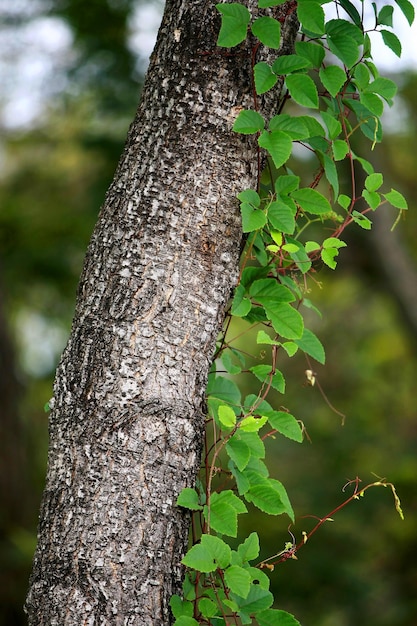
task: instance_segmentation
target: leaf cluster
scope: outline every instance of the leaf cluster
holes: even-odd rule
[[[396,90],[395,82],[380,75],[372,59],[370,31],[379,32],[386,46],[400,56],[402,47],[392,28],[393,7],[388,4],[378,9],[373,2],[374,22],[366,29],[362,16],[350,0],[333,1],[335,16],[327,20],[322,0],[299,0],[296,8],[300,29],[293,54],[280,53],[282,23],[270,13],[253,18],[244,4],[232,2],[216,5],[222,19],[217,46],[231,48],[240,45],[249,36],[256,41],[253,53],[254,107],[239,111],[232,128],[237,133],[256,136],[258,154],[253,156],[261,163],[260,153],[265,154],[267,166],[256,189],[244,189],[238,194],[243,232],[247,236],[239,279],[219,342],[207,390],[207,427],[213,433],[204,458],[202,476],[195,489],[184,488],[176,503],[193,513],[193,544],[181,562],[188,568],[182,597],[174,596],[170,602],[176,626],[246,624],[293,626],[299,622],[287,612],[273,609],[268,577],[262,569],[267,559],[256,566],[252,562],[259,558],[259,535],[254,531],[233,550],[224,538],[238,538],[238,518],[252,506],[271,516],[286,514],[294,522],[294,512],[284,485],[270,474],[265,461],[265,438],[281,435],[301,444],[305,432],[301,421],[281,406],[277,411],[266,399],[271,389],[285,395],[286,380],[277,359],[292,357],[299,351],[323,365],[326,353],[318,337],[304,325],[303,309],[315,309],[308,298],[307,282],[322,263],[334,271],[340,253],[347,245],[340,236],[351,223],[367,231],[372,227],[371,214],[385,202],[402,211],[408,209],[405,198],[398,190],[381,191],[384,176],[374,170],[370,162],[352,151],[352,136],[359,131],[374,145],[382,139],[381,117],[386,106],[391,107]],[[270,351],[271,363],[247,364],[247,355],[234,347],[226,332],[232,318],[242,320],[250,328],[257,327],[257,344]],[[316,159],[316,172],[308,185],[292,170],[294,146],[299,146]],[[258,97],[277,88],[277,114],[267,120],[258,110]],[[260,390],[244,398],[234,377],[249,374]],[[295,558],[296,543],[287,543],[274,562]],[[411,25],[415,12],[409,0],[395,1]],[[276,58],[269,62],[256,60],[256,52],[264,46],[275,52]],[[350,188],[341,192],[340,172],[343,163],[351,173]],[[364,189],[357,189],[355,167],[362,167],[366,174]],[[258,0],[259,10],[280,6],[283,2]],[[315,385],[315,373],[308,369],[307,383]]]

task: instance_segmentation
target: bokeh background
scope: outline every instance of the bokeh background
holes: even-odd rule
[[[160,0],[0,0],[0,601],[0,626],[19,626],[26,622],[22,610],[36,537],[37,517],[46,468],[47,416],[43,407],[51,396],[54,371],[68,335],[74,307],[76,287],[89,237],[121,152],[128,126],[134,115],[163,5]],[[301,357],[280,363],[287,379],[288,395],[275,397],[277,405],[283,404],[304,422],[310,439],[301,445],[280,438],[267,443],[273,475],[286,485],[297,516],[296,537],[315,524],[308,515],[324,516],[344,500],[343,484],[359,475],[365,485],[377,475],[395,483],[406,517],[401,522],[388,489],[374,489],[336,515],[334,522],[325,524],[299,553],[298,561],[289,560],[270,574],[279,607],[295,613],[304,626],[414,626],[417,622],[417,413],[415,396],[417,372],[417,148],[417,67],[414,57],[416,31],[405,30],[398,19],[405,51],[401,62],[380,47],[375,60],[399,86],[399,98],[384,116],[384,143],[368,155],[377,170],[384,173],[386,190],[393,186],[409,198],[410,211],[391,234],[396,212],[387,206],[376,212],[371,232],[351,228],[348,248],[341,252],[337,275],[323,268],[316,276],[310,297],[324,315],[311,314],[310,326],[326,346],[327,366],[313,366],[331,404],[346,415],[345,426],[316,388],[305,385],[306,362]],[[282,549],[288,539],[286,519],[268,519],[260,515],[245,519],[243,533],[257,528],[264,538],[263,558]],[[306,173],[313,165],[303,162]]]

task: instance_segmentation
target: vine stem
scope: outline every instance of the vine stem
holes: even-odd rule
[[[389,487],[393,494],[396,509],[402,520],[404,518],[399,497],[396,492],[394,484],[390,482],[386,482],[384,478],[368,484],[360,489],[359,485],[362,481],[357,475],[354,479],[348,481],[342,490],[344,492],[349,485],[354,484],[354,493],[322,518],[315,518],[319,520],[309,533],[303,532],[303,540],[294,545],[293,543],[291,549],[286,549],[274,556],[266,559],[255,566],[261,568],[275,556],[280,558],[270,565],[275,565],[292,558],[295,553],[300,550],[325,522],[329,521],[333,521],[333,516],[335,515],[353,501],[363,497],[366,491],[373,487]],[[308,515],[301,518],[316,517]]]

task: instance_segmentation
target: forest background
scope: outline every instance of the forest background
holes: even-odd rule
[[[36,538],[37,519],[46,466],[47,416],[43,408],[52,394],[53,374],[70,329],[76,288],[87,244],[137,106],[146,60],[163,3],[132,0],[20,0],[12,3],[0,1],[0,301],[0,626],[17,626],[26,622],[22,611]],[[400,96],[384,118],[385,140],[367,157],[384,176],[388,189],[391,184],[408,198],[410,211],[391,234],[396,215],[393,209],[383,208],[374,215],[371,233],[351,229],[348,248],[341,253],[336,277],[327,269],[320,270],[311,298],[323,313],[323,320],[312,311],[310,325],[326,347],[327,365],[316,367],[317,378],[331,404],[347,416],[344,424],[316,387],[306,385],[304,357],[291,360],[285,400],[303,420],[309,437],[300,448],[281,440],[269,442],[270,454],[289,493],[297,518],[297,534],[315,524],[307,515],[324,516],[344,499],[341,488],[357,475],[366,483],[373,481],[375,474],[395,483],[406,516],[401,522],[386,491],[374,490],[336,515],[334,523],[325,524],[300,553],[298,560],[287,560],[270,575],[279,607],[295,613],[305,626],[409,626],[417,621],[417,479],[415,382],[417,371],[417,152],[414,147],[417,128],[417,77],[410,65],[396,63],[384,72],[397,82]],[[259,513],[259,522],[268,534],[268,553],[278,552],[289,539],[285,519],[270,521]]]

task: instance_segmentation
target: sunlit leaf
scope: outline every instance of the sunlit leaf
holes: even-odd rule
[[[402,210],[408,210],[408,205],[407,201],[403,195],[399,192],[391,188],[391,191],[383,195],[388,202],[393,206]]]

